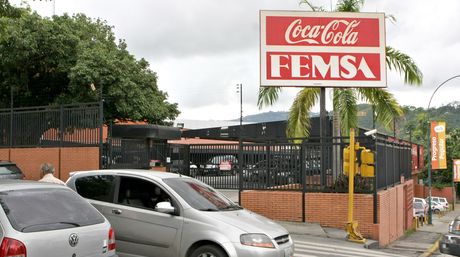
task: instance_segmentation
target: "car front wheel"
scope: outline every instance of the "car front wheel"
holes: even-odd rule
[[[216,246],[212,245],[203,245],[194,250],[190,256],[191,257],[227,257],[226,253],[223,250]]]

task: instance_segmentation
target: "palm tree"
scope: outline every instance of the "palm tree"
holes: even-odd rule
[[[376,116],[376,120],[388,128],[392,126],[392,122],[394,118],[402,115],[402,110],[393,95],[384,89],[376,88],[334,88],[333,93],[334,120],[338,119],[340,128],[347,135],[350,128],[356,128],[358,123],[357,114],[357,106],[358,100],[365,101],[372,105]],[[291,138],[295,138],[308,137],[310,125],[309,113],[311,109],[318,101],[320,93],[320,88],[303,88],[297,95],[290,109],[287,128],[287,136]],[[389,70],[394,70],[403,75],[405,84],[418,85],[422,84],[423,75],[412,59],[407,55],[391,47],[386,47],[386,63]],[[259,93],[258,104],[259,108],[268,105],[272,105],[278,98],[281,88],[279,87],[261,87]],[[345,12],[359,12],[365,0],[339,0],[336,11]],[[314,11],[324,11],[324,9],[313,6],[308,0],[301,0],[300,4],[306,4]],[[394,19],[391,15],[388,18]]]

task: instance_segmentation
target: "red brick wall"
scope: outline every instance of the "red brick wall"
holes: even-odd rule
[[[409,228],[412,223],[412,214],[413,180],[408,180],[404,184],[393,187],[378,193],[378,224],[373,224],[373,195],[369,194],[355,194],[354,203],[354,220],[358,221],[359,225],[359,231],[366,237],[378,240],[380,245],[384,246],[397,239],[404,234],[405,229]],[[240,200],[241,205],[250,210],[272,219],[288,221],[302,221],[302,192],[268,191],[242,191]],[[306,205],[305,209],[306,221],[311,222],[318,223],[326,227],[332,227],[344,229],[347,222],[348,194],[332,193],[305,193],[305,200]]]
[[[345,226],[348,221],[348,194],[340,193],[306,193],[306,214],[307,222],[314,222],[326,227],[345,228]],[[354,220],[359,222],[359,231],[366,237],[370,237],[374,235],[373,216],[373,196],[369,194],[354,194],[354,206],[353,210],[354,214]]]
[[[378,239],[380,246],[385,246],[402,236],[404,233],[405,228],[411,224],[413,212],[411,206],[411,202],[407,203],[407,199],[411,198],[412,191],[408,188],[413,186],[413,181],[409,180],[403,185],[399,185],[384,191],[380,191],[378,194],[378,212],[379,228],[377,241]],[[405,186],[406,190],[404,190]]]
[[[69,177],[69,173],[74,171],[85,170],[90,170],[99,169],[99,147],[76,147],[74,148],[61,148],[61,169],[60,176],[61,180],[66,181]]]
[[[412,212],[413,207],[414,187],[415,180],[410,180],[405,183],[404,187],[405,193],[405,199],[406,199],[404,208],[406,219],[406,223],[404,229],[406,230],[411,228],[412,226],[413,210]]]
[[[432,187],[432,196],[445,197],[449,203],[453,203],[453,196],[452,187],[446,187],[442,189],[439,189]],[[421,185],[414,185],[414,189],[415,193],[414,192],[415,197],[425,198],[428,197],[429,192],[428,187]]]
[[[9,149],[0,149],[0,160],[9,160]]]
[[[68,179],[70,171],[97,169],[99,168],[99,147],[75,147],[73,148],[61,148],[61,152],[58,148],[15,148],[11,150],[11,161],[15,162],[23,171],[27,179],[32,180],[38,180],[41,178],[40,169],[40,165],[45,162],[49,162],[55,166],[55,176],[64,181]],[[8,149],[0,149],[0,159],[8,159]]]
[[[278,191],[243,191],[241,194],[240,204],[246,208],[257,213],[275,220],[292,221],[302,222],[302,192]]]
[[[41,178],[40,169],[40,165],[45,162],[48,162],[54,165],[56,169],[56,174],[59,174],[59,152],[58,148],[15,148],[11,150],[11,161],[15,162],[18,166],[24,172],[26,179],[31,180],[37,180]]]
[[[425,198],[425,187],[422,185],[418,184],[414,184],[414,197]]]

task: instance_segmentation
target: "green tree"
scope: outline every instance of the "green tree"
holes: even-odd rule
[[[0,0],[0,83],[0,108],[10,107],[10,91],[13,91],[14,107],[39,106],[98,101],[102,96],[104,100],[104,112],[107,120],[140,120],[158,124],[175,119],[179,113],[177,104],[167,102],[167,93],[160,90],[157,85],[157,75],[149,67],[149,63],[143,59],[138,60],[128,52],[126,43],[122,40],[117,42],[111,27],[105,21],[91,19],[83,14],[56,16],[52,18],[44,18],[29,9],[11,7],[7,0]]]
[[[333,98],[334,118],[339,118],[341,128],[347,135],[350,128],[356,128],[358,123],[357,112],[358,111],[357,104],[358,100],[362,100],[371,104],[376,114],[376,120],[386,127],[390,127],[394,118],[402,115],[402,110],[393,95],[386,90],[382,89],[362,88],[348,89],[333,89]],[[312,107],[317,103],[320,92],[320,88],[305,88],[298,93],[290,109],[290,114],[288,120],[287,136],[295,138],[308,136],[310,125],[310,121],[308,115]],[[386,63],[389,69],[397,71],[403,75],[405,84],[420,85],[422,82],[422,73],[410,57],[403,53],[390,47],[386,47]],[[277,87],[262,87],[259,92],[258,105],[260,108],[264,106],[273,104],[278,98],[281,88]],[[336,11],[345,12],[359,12],[363,2],[362,0],[340,0],[337,5]],[[324,11],[324,9],[313,6],[308,0],[301,0],[300,4],[306,4],[314,11]]]

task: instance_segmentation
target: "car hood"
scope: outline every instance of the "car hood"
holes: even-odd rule
[[[247,210],[244,209],[240,210],[230,211],[226,211],[208,212],[207,215],[219,221],[235,227],[247,233],[262,233],[267,235],[272,238],[275,238],[284,235],[289,234],[287,230],[278,224],[271,220],[262,216]]]

